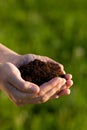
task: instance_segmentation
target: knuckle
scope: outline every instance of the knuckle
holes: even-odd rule
[[[31,86],[28,82],[24,81],[23,81],[21,85],[21,87],[22,91],[28,92],[26,91],[31,90]]]
[[[20,86],[21,91],[25,92],[28,91],[29,87],[30,88],[28,84],[28,82],[27,84],[24,80],[22,83],[21,81],[21,88]]]
[[[54,88],[56,85],[58,81],[56,79],[58,78],[54,79],[53,78],[50,82],[49,80],[48,86],[50,89]]]
[[[47,101],[47,96],[45,95],[41,97],[40,101],[43,103]]]
[[[41,91],[40,92],[38,95],[42,97],[43,97],[44,93],[45,92]]]
[[[55,87],[55,83],[53,81],[51,84],[51,88],[54,88]]]

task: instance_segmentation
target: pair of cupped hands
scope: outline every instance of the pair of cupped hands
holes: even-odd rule
[[[72,75],[70,74],[65,74],[64,67],[59,63],[50,58],[45,56],[41,56],[33,54],[27,54],[23,55],[15,54],[12,57],[10,53],[8,60],[7,60],[2,63],[0,63],[0,89],[8,95],[9,97],[16,105],[21,106],[27,104],[37,104],[45,102],[49,100],[59,98],[61,96],[70,94],[70,87],[71,87],[73,83],[72,79]],[[52,62],[56,63],[60,65],[61,69],[65,75],[65,78],[56,77],[49,81],[45,83],[40,86],[37,86],[36,84],[23,80],[21,76],[20,72],[18,68],[19,67],[22,65],[26,64],[36,59],[37,59],[38,59],[45,62]]]

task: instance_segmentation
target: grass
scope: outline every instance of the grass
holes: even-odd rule
[[[10,0],[6,1],[1,0],[0,3],[0,42],[7,46],[13,50],[21,54],[29,53],[33,53],[41,55],[46,55],[63,64],[67,73],[71,73],[73,76],[74,84],[71,90],[71,95],[62,97],[60,99],[51,101],[40,105],[29,105],[22,107],[16,107],[7,97],[4,93],[0,92],[0,129],[3,130],[49,130],[47,129],[54,130],[52,129],[59,130],[86,130],[87,128],[86,121],[87,123],[87,100],[86,102],[87,96],[87,81],[86,83],[87,74],[86,69],[87,71],[87,43],[86,45],[87,39],[87,0],[74,0],[68,1],[60,0],[62,1],[52,0],[49,1],[47,0],[42,1],[38,0],[24,0],[26,1],[20,0]]]

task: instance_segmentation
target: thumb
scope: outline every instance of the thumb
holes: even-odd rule
[[[36,85],[36,84],[23,80],[21,76],[20,72],[17,67],[10,63],[6,63],[6,66],[7,70],[6,68],[7,72],[7,78],[8,82],[19,90],[24,92],[31,93],[38,93],[40,89],[39,86]]]

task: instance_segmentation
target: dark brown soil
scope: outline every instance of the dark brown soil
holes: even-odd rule
[[[21,75],[24,80],[32,82],[40,86],[42,84],[50,80],[55,77],[60,77],[64,78],[64,75],[62,71],[61,70],[60,66],[57,64],[51,63],[53,62],[48,62],[46,63],[36,59],[36,60],[33,61],[26,65],[20,66],[19,69],[21,73]]]

